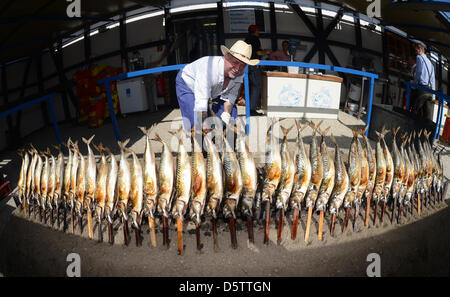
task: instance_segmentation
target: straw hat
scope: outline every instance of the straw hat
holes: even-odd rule
[[[250,60],[251,55],[252,53],[252,49],[251,45],[250,45],[245,42],[241,40],[236,41],[230,49],[229,50],[226,46],[222,45],[221,50],[224,56],[228,53],[229,53],[236,58],[247,64],[251,65],[252,66],[256,65],[260,62],[259,61],[258,59],[254,59]]]

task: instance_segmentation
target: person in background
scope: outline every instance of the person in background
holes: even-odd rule
[[[213,111],[221,118],[225,125],[228,125],[232,116],[235,120],[237,116],[237,110],[234,104],[237,97],[243,81],[243,73],[246,66],[259,64],[259,60],[251,59],[252,53],[252,49],[250,45],[239,39],[230,49],[222,45],[221,50],[224,56],[205,56],[187,65],[178,72],[176,79],[176,92],[178,101],[182,115],[184,128],[188,131],[195,126],[201,129],[204,120],[207,116],[208,104],[210,97],[213,102],[212,107]]]
[[[416,59],[415,76],[414,74],[413,83],[414,83],[433,90],[435,89],[435,72],[434,67],[430,60],[425,53],[425,50],[422,44],[417,44],[415,48],[417,56]],[[411,93],[411,102],[412,112],[421,117],[431,120],[433,119],[433,95],[425,91],[417,89],[413,89]]]
[[[257,66],[249,66],[248,73],[250,88],[250,105],[251,115],[259,115],[256,111],[259,107],[261,92],[261,69]],[[271,49],[262,49],[260,40],[259,39],[259,29],[257,25],[250,25],[248,28],[248,34],[245,40],[245,42],[251,45],[252,49],[252,54],[251,59],[259,59],[263,56],[272,53]]]
[[[285,40],[282,43],[282,49],[275,51],[270,54],[270,60],[283,61],[290,61],[291,57],[289,53],[289,41]]]
[[[279,61],[291,61],[291,56],[289,53],[289,41],[285,40],[282,43],[282,49],[272,52],[269,57],[270,60]],[[287,67],[283,66],[279,66],[275,68],[276,69],[278,68],[279,71],[282,71],[287,72]]]

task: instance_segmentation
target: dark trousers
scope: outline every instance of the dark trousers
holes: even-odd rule
[[[432,100],[432,95],[429,93],[421,90],[415,89],[411,91],[411,102],[412,112],[416,114],[418,116],[423,118],[428,119],[431,121],[433,120],[434,104]]]
[[[248,74],[250,89],[250,108],[252,111],[256,111],[260,106],[261,88],[262,84],[261,79],[261,69],[257,66],[248,66],[249,68]]]

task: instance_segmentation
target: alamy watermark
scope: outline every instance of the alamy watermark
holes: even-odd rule
[[[381,259],[379,254],[375,253],[369,253],[366,259],[367,262],[372,262],[367,266],[366,273],[368,277],[381,277]]]
[[[371,2],[368,6],[366,12],[367,16],[371,18],[375,17],[380,18],[381,18],[381,0],[367,0],[367,2]]]
[[[66,0],[67,2],[71,2],[70,3],[67,7],[66,12],[67,16],[71,18],[74,17],[81,17],[81,0]]]
[[[67,267],[66,270],[66,275],[69,277],[81,277],[81,258],[79,254],[75,253],[71,253],[67,255],[66,261],[70,263]]]

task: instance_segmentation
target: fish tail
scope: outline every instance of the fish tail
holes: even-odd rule
[[[326,135],[329,131],[331,127],[330,125],[329,127],[328,127],[324,130],[319,129],[319,133],[324,137],[326,137]]]
[[[162,142],[162,140],[158,133],[156,131],[155,134],[154,138],[150,139],[154,141]]]
[[[87,140],[83,137],[82,136],[82,141],[88,145],[89,145],[92,140],[95,136],[95,134],[93,135],[88,139]]]
[[[138,126],[138,127],[142,132],[143,134],[148,136],[150,131],[150,129],[148,129],[142,126]]]
[[[378,136],[379,140],[383,139],[384,141],[384,136],[386,135],[381,132],[375,131]]]
[[[333,143],[337,146],[337,143],[335,138],[333,134],[331,132],[330,137]]]
[[[287,136],[290,131],[294,126],[293,124],[291,127],[287,128],[283,127],[285,126],[280,126],[282,130],[284,135],[287,137]]]
[[[124,150],[126,149],[126,146],[130,140],[130,138],[128,138],[128,139],[122,142],[123,141],[118,141],[118,144],[121,149]]]

